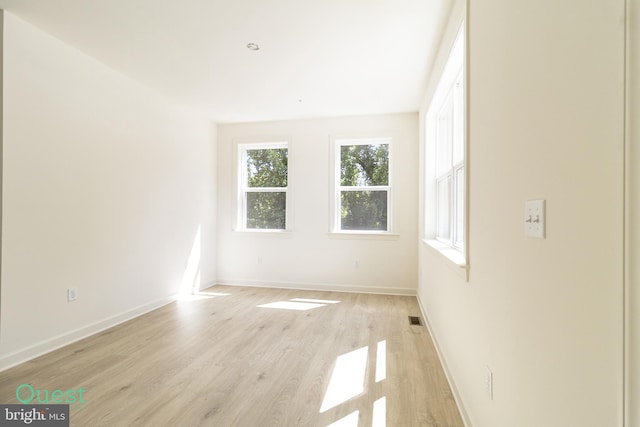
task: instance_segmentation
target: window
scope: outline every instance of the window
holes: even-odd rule
[[[239,186],[238,203],[239,209],[238,216],[239,230],[287,230],[288,158],[288,144],[285,142],[271,143],[239,144]]]
[[[425,229],[425,237],[428,243],[435,247],[459,265],[466,264],[465,246],[466,226],[466,134],[465,113],[466,109],[464,60],[464,24],[459,31],[436,89],[426,115],[425,128],[426,142]]]
[[[334,231],[381,232],[388,232],[390,221],[390,195],[391,191],[390,182],[389,158],[390,138],[375,139],[335,140],[335,170]]]
[[[464,183],[465,179],[464,144],[464,99],[462,75],[461,69],[452,86],[448,88],[445,99],[435,117],[435,152],[436,162],[435,169],[436,203],[437,207],[436,216],[436,238],[451,246],[460,249],[464,249]]]

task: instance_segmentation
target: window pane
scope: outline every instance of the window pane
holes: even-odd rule
[[[450,183],[451,179],[450,174],[437,181],[437,237],[447,240],[451,240],[450,227]]]
[[[460,73],[453,87],[454,95],[453,120],[453,164],[457,164],[465,160],[464,159],[464,92],[462,78],[462,73]]]
[[[341,167],[340,186],[359,186],[388,185],[389,180],[388,176],[389,172],[389,144],[370,144],[368,145],[342,145],[340,155]]]
[[[438,176],[447,172],[452,167],[453,123],[453,110],[452,95],[450,91],[441,109],[436,118],[436,175]]]
[[[341,230],[370,230],[387,231],[387,191],[341,191]]]
[[[286,225],[286,192],[246,192],[247,221],[246,229],[285,229]]]
[[[464,244],[464,189],[465,182],[464,177],[464,168],[462,167],[455,171],[455,214],[454,212],[455,220],[455,245],[462,247]]]
[[[250,149],[246,150],[247,184],[248,187],[286,187],[288,178],[288,150],[285,148],[271,148],[269,149]]]

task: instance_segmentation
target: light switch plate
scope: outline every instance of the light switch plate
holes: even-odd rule
[[[524,219],[525,223],[525,235],[530,237],[541,238],[545,238],[545,200],[528,200],[525,205],[525,215]]]

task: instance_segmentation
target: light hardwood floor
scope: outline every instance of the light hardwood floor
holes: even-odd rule
[[[402,426],[459,427],[463,424],[426,327],[409,325],[408,316],[421,316],[415,297],[216,286],[201,293],[198,300],[179,301],[9,370],[0,373],[0,403],[17,403],[15,392],[18,385],[27,384],[38,390],[83,390],[84,403],[71,404],[71,426],[322,426]],[[311,299],[338,302],[326,303],[297,301],[292,299]],[[279,302],[289,308],[259,307]]]

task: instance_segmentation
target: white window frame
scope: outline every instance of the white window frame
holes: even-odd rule
[[[237,144],[237,166],[238,176],[237,207],[237,224],[236,231],[265,233],[274,233],[289,231],[290,215],[291,159],[291,151],[289,141],[278,141],[276,142],[263,142],[241,143]],[[248,187],[247,162],[247,151],[258,149],[287,149],[287,187]],[[259,229],[247,227],[247,194],[250,193],[264,193],[268,192],[281,193],[285,193],[286,202],[285,205],[285,229]]]
[[[459,29],[425,116],[425,172],[424,241],[459,267],[468,268],[468,175],[467,104],[466,57],[465,38],[465,23],[463,22]],[[451,160],[446,169],[438,171],[438,162],[442,161],[438,156],[438,121],[448,108],[452,118],[450,155]],[[449,195],[446,208],[447,218],[439,218],[439,183],[448,180],[448,189]],[[454,160],[454,138],[462,138],[462,160]],[[443,222],[447,225],[448,233],[439,233]],[[459,182],[462,186],[462,195],[457,195]],[[462,200],[463,208],[458,210],[458,200]],[[463,216],[457,222],[456,212]],[[458,175],[462,170],[462,176]],[[460,126],[456,125],[461,121]]]
[[[445,130],[451,133],[445,138],[449,139],[447,166],[445,170],[438,174],[438,166],[436,165],[435,189],[436,193],[436,229],[435,238],[441,242],[460,251],[464,251],[464,221],[460,225],[457,216],[460,212],[458,208],[458,186],[460,179],[462,183],[464,196],[465,180],[465,161],[464,148],[461,159],[455,159],[455,150],[456,138],[463,138],[464,128],[464,87],[463,80],[464,74],[461,67],[453,83],[446,92],[443,102],[439,104],[439,109],[435,116],[436,135],[435,148],[436,152],[435,157],[437,163],[441,160],[439,150],[442,144],[440,134],[442,130],[443,115],[450,114],[451,123],[445,124],[452,128]],[[439,205],[440,197],[439,193],[442,181],[448,181],[448,196],[447,217],[441,219]],[[446,225],[447,231],[446,235],[440,234],[441,225],[443,221]],[[462,170],[462,178],[458,175]],[[460,142],[464,147],[464,141]]]
[[[331,209],[332,213],[331,230],[332,233],[348,235],[349,234],[372,235],[393,235],[393,215],[392,178],[393,174],[392,149],[393,146],[391,137],[370,137],[366,138],[338,138],[333,140],[333,173]],[[341,186],[341,147],[353,145],[384,145],[388,145],[388,184],[384,186]],[[387,191],[387,222],[385,230],[368,230],[346,229],[344,231],[341,227],[341,210],[342,202],[341,195],[343,191]]]

